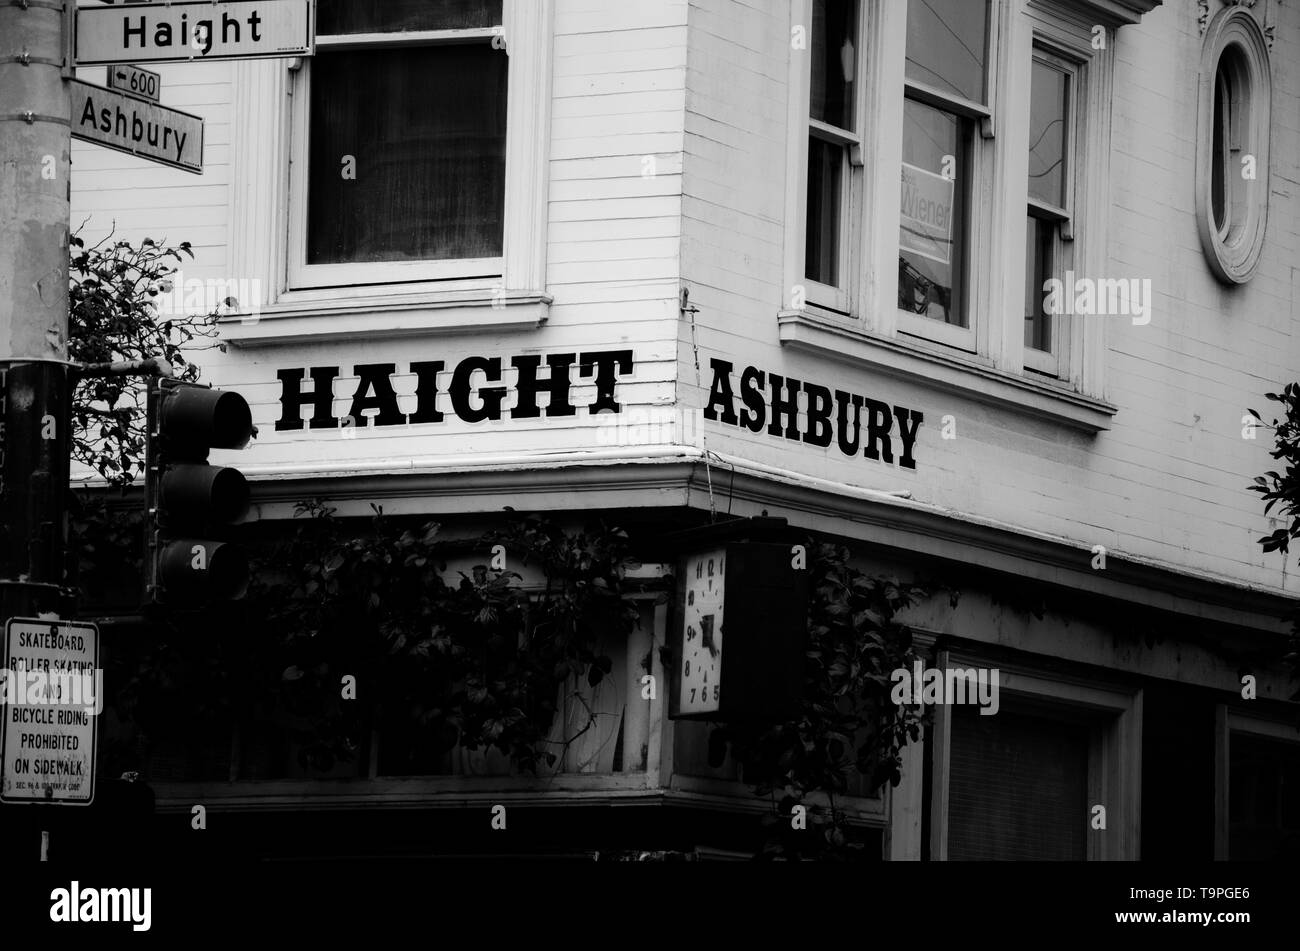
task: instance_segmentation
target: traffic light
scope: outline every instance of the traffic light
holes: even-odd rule
[[[254,433],[249,405],[238,393],[170,379],[158,379],[151,384],[148,397],[148,434],[146,452],[146,602],[186,607],[243,597],[250,575],[246,556],[240,548],[222,539],[228,528],[242,518],[249,506],[249,488],[240,470],[207,464],[211,449],[242,449]]]

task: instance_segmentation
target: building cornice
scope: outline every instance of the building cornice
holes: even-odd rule
[[[1164,0],[1069,0],[1068,4],[1061,0],[1032,0],[1037,5],[1049,9],[1054,6],[1067,8],[1072,15],[1084,16],[1094,18],[1100,23],[1112,28],[1139,23],[1142,17],[1161,5]]]
[[[710,508],[710,483],[716,508],[733,516],[781,515],[809,530],[865,542],[906,556],[951,561],[1210,622],[1232,624],[1281,635],[1288,627],[1287,615],[1300,604],[1300,594],[1108,549],[1104,570],[1093,570],[1093,541],[1073,540],[957,512],[911,499],[908,493],[862,489],[710,453],[710,471],[706,471],[701,451],[692,447],[665,446],[529,457],[388,460],[341,470],[308,466],[244,469],[252,481],[255,520],[288,520],[297,500],[326,497],[342,516],[366,516],[373,501],[390,514],[443,516],[498,513],[504,510],[562,511],[631,508]]]

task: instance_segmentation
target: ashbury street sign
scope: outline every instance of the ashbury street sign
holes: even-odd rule
[[[72,136],[195,173],[202,173],[203,153],[203,121],[198,117],[78,80],[71,80]]]
[[[0,670],[0,708],[4,722],[0,733],[0,802],[89,805],[94,798],[97,726],[103,703],[98,627],[89,622],[15,618],[5,624],[4,666]]]
[[[79,66],[122,63],[237,59],[310,55],[314,47],[314,8],[312,0],[233,0],[218,2],[182,2],[79,7],[76,12],[75,62]]]

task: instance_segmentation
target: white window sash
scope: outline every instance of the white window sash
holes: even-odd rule
[[[369,296],[364,287],[423,283],[433,291],[450,284],[471,292],[543,293],[545,281],[545,241],[551,75],[552,17],[553,0],[505,0],[502,26],[457,30],[418,31],[387,34],[342,34],[317,37],[321,49],[340,50],[373,46],[398,47],[487,42],[502,35],[509,58],[503,241],[503,254],[499,257],[435,260],[307,265],[307,183],[311,66],[300,68],[288,79],[288,210],[284,224],[283,276],[272,282],[279,290],[268,304],[316,289],[354,287],[358,296]]]
[[[882,282],[882,295],[890,295],[884,303],[894,325],[881,327],[888,335],[899,334],[919,338],[984,358],[998,359],[992,316],[1001,312],[992,297],[998,282],[991,277],[999,261],[999,250],[994,239],[997,204],[995,175],[1002,160],[1003,143],[994,136],[1005,57],[1002,47],[1009,37],[1005,22],[1015,6],[1004,0],[991,0],[985,55],[984,104],[900,76],[898,106],[900,117],[905,99],[911,99],[974,122],[976,131],[969,144],[966,174],[966,213],[964,217],[964,260],[955,265],[962,267],[962,314],[968,325],[964,327],[911,313],[897,305],[898,228],[892,237],[894,263],[889,278]],[[906,29],[906,4],[899,4],[903,8],[892,26],[897,33],[888,39],[902,48],[898,59],[905,65]],[[896,131],[901,156],[902,123],[900,119]],[[899,186],[895,183],[892,201],[898,203]],[[1022,319],[1016,326],[1023,336]]]
[[[1073,219],[1077,174],[1077,119],[1079,108],[1079,68],[1077,64],[1044,48],[1036,42],[1031,60],[1031,78],[1033,64],[1040,63],[1066,75],[1067,94],[1065,113],[1063,207],[1032,197],[1028,197],[1028,207],[1035,217],[1056,222],[1052,243],[1051,277],[1062,281],[1073,262],[1071,242],[1073,234]],[[1071,331],[1069,314],[1060,313],[1051,316],[1050,340],[1051,350],[1047,352],[1024,347],[1024,368],[1052,377],[1068,376],[1070,368]],[[1073,293],[1073,288],[1065,288],[1066,293]]]
[[[289,266],[288,287],[289,291],[321,287],[447,280],[476,277],[499,280],[503,272],[504,257],[415,261],[349,262],[311,265],[307,263],[309,166],[310,116],[312,65],[299,71],[293,95],[294,101],[291,138],[290,207],[288,262]],[[357,49],[364,46],[349,44],[340,48]],[[421,44],[405,43],[399,45],[410,46]]]
[[[319,35],[316,39],[317,49],[344,50],[369,48],[376,46],[403,47],[470,43],[478,41],[489,41],[494,37],[502,34],[504,28],[498,26],[468,29],[344,34]]]

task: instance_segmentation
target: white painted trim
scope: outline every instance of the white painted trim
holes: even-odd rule
[[[510,56],[504,246],[504,282],[506,293],[545,291],[546,275],[550,138],[554,47],[554,0],[506,0],[504,12],[507,49]]]
[[[834,322],[797,312],[785,312],[779,317],[779,337],[782,344],[858,366],[870,366],[901,378],[950,391],[955,390],[981,402],[1049,420],[1089,432],[1109,429],[1117,408],[1042,377],[1007,372],[993,367],[990,362],[929,348],[901,334],[893,340],[872,334],[856,333]],[[1022,322],[1015,327],[1023,335]]]
[[[1266,234],[1270,193],[1269,177],[1272,98],[1271,58],[1268,44],[1259,23],[1246,7],[1230,6],[1219,12],[1206,31],[1200,64],[1197,131],[1196,192],[1196,219],[1204,253],[1211,271],[1219,281],[1230,285],[1248,282],[1258,267]],[[1229,46],[1239,51],[1245,63],[1246,109],[1240,128],[1242,135],[1241,154],[1255,156],[1257,178],[1245,185],[1245,211],[1230,213],[1227,235],[1221,235],[1214,224],[1212,202],[1212,133],[1216,79],[1221,59]],[[1235,163],[1225,163],[1225,176],[1240,176],[1242,169]],[[1233,194],[1225,185],[1225,195]]]
[[[783,257],[785,277],[781,308],[795,307],[796,287],[805,287],[805,297],[810,303],[814,300],[807,292],[807,282],[805,278],[805,246],[807,174],[807,126],[809,106],[811,57],[808,45],[811,41],[810,33],[809,0],[791,0],[788,34],[791,38],[787,76],[787,115],[785,220]],[[794,28],[800,25],[804,31],[804,49],[795,49],[793,45]]]
[[[918,861],[922,858],[921,842],[924,805],[923,763],[926,749],[926,735],[923,728],[920,739],[908,743],[901,751],[900,782],[898,786],[888,788],[886,839],[884,845],[884,858],[888,860]]]
[[[262,292],[258,300],[249,302],[261,310],[277,299],[284,288],[285,223],[284,214],[288,199],[288,111],[290,71],[282,59],[237,60],[232,63],[232,111],[241,121],[231,123],[231,160],[229,198],[230,237],[228,243],[230,275],[246,279]]]
[[[534,295],[499,298],[462,294],[459,300],[374,298],[350,297],[329,302],[273,305],[258,315],[230,315],[219,319],[222,340],[242,348],[345,339],[382,339],[415,335],[467,334],[506,331],[525,331],[539,328],[548,318],[550,298]]]

